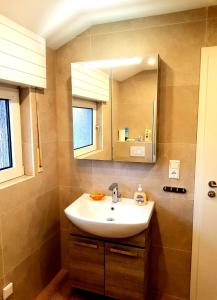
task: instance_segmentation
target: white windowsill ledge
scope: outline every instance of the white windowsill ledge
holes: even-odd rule
[[[99,154],[103,152],[103,150],[96,150],[89,152],[82,155],[78,155],[74,157],[77,159],[80,159],[87,158],[94,155]]]
[[[28,180],[33,178],[34,177],[36,176],[23,175],[23,176],[18,177],[4,182],[0,183],[0,190],[10,187],[17,184]]]

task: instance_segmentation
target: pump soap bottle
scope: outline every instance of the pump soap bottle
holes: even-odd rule
[[[142,191],[142,187],[140,183],[138,186],[137,192],[134,193],[134,199],[137,205],[145,205],[147,202],[147,198],[146,193]]]

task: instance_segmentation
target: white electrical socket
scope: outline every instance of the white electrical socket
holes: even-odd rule
[[[13,293],[13,283],[9,283],[6,287],[3,288],[3,300],[5,300],[9,298]]]
[[[179,177],[180,169],[180,160],[170,160],[169,163],[169,178],[174,179],[179,179],[180,175]]]

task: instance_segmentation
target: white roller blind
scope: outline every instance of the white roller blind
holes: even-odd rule
[[[109,75],[106,73],[96,68],[89,68],[85,67],[84,63],[72,63],[71,66],[71,73],[72,91],[72,95],[91,100],[97,101],[101,101],[105,102],[109,101],[109,96],[110,86]]]
[[[46,44],[44,39],[12,21],[5,17],[0,14],[0,81],[22,85],[35,86],[33,87],[46,88]]]

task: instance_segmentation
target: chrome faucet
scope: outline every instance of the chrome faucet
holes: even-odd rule
[[[112,192],[112,202],[115,203],[120,202],[121,198],[121,194],[119,192],[118,187],[118,183],[113,183],[109,186],[109,190],[113,191]]]

